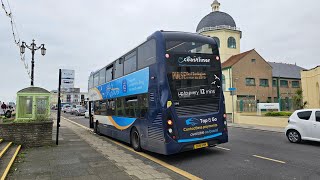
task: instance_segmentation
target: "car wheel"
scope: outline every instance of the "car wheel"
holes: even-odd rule
[[[299,132],[295,130],[289,130],[287,133],[287,137],[290,142],[293,143],[300,143],[301,141],[301,136]]]
[[[130,134],[131,140],[131,144],[134,150],[136,151],[140,151],[142,150],[140,142],[140,136],[138,130],[134,127],[131,132],[131,136]]]
[[[98,134],[99,136],[101,134],[100,131],[99,127],[99,123],[97,120],[94,126],[94,133]]]

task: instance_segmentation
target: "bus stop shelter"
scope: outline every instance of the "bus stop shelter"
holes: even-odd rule
[[[21,90],[17,92],[17,96],[16,115],[16,119],[17,121],[22,120],[27,120],[48,119],[50,115],[50,92],[45,89],[38,87],[29,87]]]

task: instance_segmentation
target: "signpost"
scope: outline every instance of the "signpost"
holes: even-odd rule
[[[73,88],[74,86],[74,70],[60,69],[59,70],[59,77],[58,94],[58,105],[57,120],[57,124],[56,141],[56,145],[58,145],[59,133],[60,122],[61,116],[61,87],[64,88]]]
[[[227,89],[230,91],[230,95],[232,96],[232,123],[234,123],[234,97],[236,89],[237,88],[231,87]]]

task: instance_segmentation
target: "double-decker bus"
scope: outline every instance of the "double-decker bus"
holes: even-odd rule
[[[221,80],[222,75],[220,58],[217,44],[213,38],[208,37],[193,33],[165,31],[157,31],[148,37],[146,41],[106,66],[90,75],[89,80],[89,99],[93,103],[94,117],[94,132],[105,135],[131,144],[134,150],[138,151],[142,149],[166,155],[206,147],[212,147],[218,144],[228,142],[228,135],[224,99]]]

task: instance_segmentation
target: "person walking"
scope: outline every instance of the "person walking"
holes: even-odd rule
[[[7,107],[4,101],[2,105],[1,106],[2,111],[3,109],[3,114],[5,114]]]

